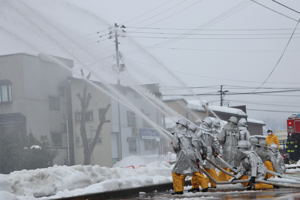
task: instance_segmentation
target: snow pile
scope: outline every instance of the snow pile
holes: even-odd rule
[[[55,166],[42,169],[17,171],[7,175],[0,175],[0,199],[13,200],[46,199],[50,196],[52,198],[56,198],[79,195],[87,193],[92,193],[122,189],[162,183],[171,182],[171,164],[166,160],[173,156],[171,155],[159,157],[151,156],[142,158],[138,157],[131,157],[119,162],[112,168],[103,167],[96,165],[92,165],[84,166],[80,165],[72,166]],[[134,167],[128,167],[129,162]]]

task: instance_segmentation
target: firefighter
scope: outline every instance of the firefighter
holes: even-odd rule
[[[249,141],[250,134],[248,130],[248,127],[247,122],[245,118],[241,118],[238,123],[239,133],[239,140],[245,140]]]
[[[190,124],[189,128],[194,134],[192,141],[193,146],[195,149],[198,161],[198,167],[203,167],[204,163],[204,159],[206,159],[207,155],[207,148],[204,144],[204,141],[197,137],[199,129],[197,125],[196,127],[196,124]],[[191,182],[192,184],[192,188],[189,190],[187,191],[192,192],[200,192],[200,187],[202,188],[202,192],[207,192],[208,190],[208,181],[206,177],[198,169],[198,172],[194,173],[192,176]]]
[[[272,159],[272,153],[268,147],[267,148],[265,137],[263,136],[251,136],[249,140],[252,145],[253,150],[256,152],[263,162],[265,167],[269,170],[271,171],[275,171],[273,166]],[[273,177],[273,175],[267,172],[265,178],[268,179],[272,177]]]
[[[280,153],[279,149],[278,149],[277,145],[273,144],[269,147],[272,153],[271,162],[272,160],[273,167],[276,172],[281,174],[285,173],[286,170],[284,160]]]
[[[278,137],[274,134],[272,130],[269,129],[267,132],[268,136],[266,138],[266,143],[269,147],[270,146],[273,144],[277,145],[278,149],[279,147],[279,142]]]
[[[177,124],[176,130],[173,136],[172,143],[174,150],[177,154],[177,160],[175,165],[172,171],[173,185],[174,192],[171,194],[183,194],[185,177],[188,175],[196,175],[197,177],[199,170],[198,165],[199,165],[201,161],[197,155],[196,152],[195,148],[192,144],[192,138],[194,133],[188,129],[189,123],[188,121],[184,119],[180,119],[176,124]]]
[[[232,180],[244,179],[248,179],[250,176],[249,182],[243,183],[243,185],[249,189],[269,189],[273,188],[273,186],[268,184],[260,183],[256,183],[257,180],[264,180],[265,178],[266,170],[263,163],[261,159],[254,151],[250,150],[251,145],[248,141],[244,140],[242,140],[238,142],[237,151],[237,156],[240,160],[240,164],[237,170],[237,174],[235,176]]]
[[[213,121],[212,126],[212,132],[215,137],[218,138],[219,133],[220,135],[221,128],[221,124],[220,120],[215,118]]]
[[[196,137],[200,138],[204,143],[207,149],[207,158],[216,163],[216,161],[214,158],[219,155],[220,155],[221,151],[220,149],[220,145],[217,138],[214,134],[213,136],[212,128],[213,122],[212,118],[208,117],[206,117],[202,122],[200,125],[200,129],[197,134]],[[206,162],[204,166],[205,170],[216,180],[218,180],[218,177],[214,167],[210,164]],[[216,188],[216,185],[213,181],[208,179],[212,188]]]
[[[227,124],[222,128],[221,133],[220,133],[218,138],[223,150],[223,157],[226,162],[234,168],[236,168],[238,164],[238,160],[236,159],[238,140],[239,142],[239,130],[237,124],[238,124],[238,120],[235,116],[231,116],[229,119]],[[231,177],[223,172],[221,170],[218,177],[220,181],[228,181]],[[226,166],[221,166],[227,171],[232,171]]]

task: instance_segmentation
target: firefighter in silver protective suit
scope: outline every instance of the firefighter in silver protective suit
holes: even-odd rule
[[[193,123],[192,123],[190,124],[189,125],[189,129],[194,133],[192,141],[193,147],[194,147],[196,151],[197,157],[199,160],[198,164],[199,163],[198,167],[203,169],[204,167],[205,160],[207,156],[207,146],[202,139],[197,137],[197,135],[199,131],[199,126]],[[208,190],[208,182],[209,182],[205,175],[199,170],[198,172],[193,174],[191,181],[192,185],[192,188],[189,190],[187,191],[192,192],[199,192],[200,190],[199,186],[200,187],[202,188],[202,192],[207,192]]]
[[[243,179],[249,179],[249,182],[244,183],[242,184],[248,188],[246,189],[269,189],[274,188],[270,185],[262,183],[256,183],[257,180],[264,180],[265,178],[266,173],[266,169],[261,159],[257,154],[255,151],[251,150],[251,145],[248,141],[244,140],[242,140],[238,142],[238,148],[237,146],[238,152],[237,156],[240,160],[240,164],[237,170],[237,174],[235,176],[232,180]]]
[[[207,117],[201,122],[199,130],[196,135],[196,139],[198,139],[202,140],[207,149],[207,158],[215,163],[216,163],[216,161],[215,157],[216,157],[221,154],[221,149],[220,145],[216,136],[213,132],[213,127],[212,127],[214,122],[213,118]],[[218,177],[214,166],[213,166],[207,162],[205,162],[204,165],[204,169],[216,180],[218,180]],[[207,179],[210,183],[210,187],[215,188],[216,188],[216,184],[211,180]]]
[[[250,134],[248,130],[248,126],[247,122],[245,118],[241,118],[238,123],[239,135],[239,140],[244,140],[249,141]]]
[[[173,136],[172,143],[174,150],[177,154],[177,160],[172,172],[173,185],[174,193],[171,194],[183,194],[185,177],[188,175],[195,176],[199,176],[205,179],[199,172],[199,165],[202,165],[201,155],[205,155],[205,151],[204,150],[197,152],[195,148],[192,143],[193,138],[194,134],[188,127],[189,123],[186,119],[181,119],[175,124],[177,124],[175,132]],[[202,153],[199,156],[197,153]]]
[[[258,135],[254,135],[250,137],[250,141],[253,147],[252,147],[255,152],[259,155],[264,163],[265,167],[270,171],[274,171],[281,174],[285,172],[285,165],[278,149],[277,145],[272,146],[271,144],[270,148],[266,143],[265,136]],[[269,178],[273,177],[273,175],[269,173],[267,173],[265,178]]]
[[[248,189],[272,189],[273,187],[272,185],[263,183],[256,183],[257,180],[266,180],[266,168],[263,162],[260,157],[255,151],[251,150],[251,146],[250,142],[243,140],[238,142],[238,157],[240,160],[240,164],[237,170],[237,173],[233,179],[233,180],[242,179],[246,179],[250,178],[249,181],[250,182],[242,183]]]
[[[271,150],[272,154],[271,160],[275,171],[278,173],[282,174],[285,173],[286,169],[283,157],[282,156],[280,153],[280,152],[277,145],[273,144],[269,146],[270,150]]]
[[[222,146],[223,154],[223,159],[230,165],[235,169],[238,165],[239,161],[237,158],[237,147],[239,139],[239,130],[237,125],[238,121],[237,117],[233,116],[232,115],[229,119],[227,124],[222,128],[221,132],[218,137],[220,145]],[[231,177],[223,172],[221,170],[219,173],[218,179],[221,181],[228,181]],[[228,171],[232,171],[228,167],[223,165],[224,170]]]

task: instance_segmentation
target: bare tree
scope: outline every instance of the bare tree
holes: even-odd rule
[[[96,145],[99,140],[100,134],[105,123],[106,123],[110,122],[111,121],[106,119],[106,115],[111,105],[109,103],[105,108],[99,109],[99,120],[95,135],[93,137],[90,141],[87,135],[86,125],[87,121],[88,108],[92,97],[91,93],[88,92],[87,82],[85,82],[82,94],[77,93],[77,97],[79,98],[81,108],[80,117],[80,133],[82,141],[83,147],[84,160],[84,164],[90,164],[91,162],[91,157],[93,153],[94,149]]]

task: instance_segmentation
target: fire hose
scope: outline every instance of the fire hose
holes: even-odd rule
[[[264,180],[258,179],[257,178],[256,183],[263,183],[277,186],[281,187],[285,187],[300,188],[300,182],[296,183],[286,183],[280,182],[273,180]],[[242,183],[249,182],[249,179],[238,180],[230,181],[218,181],[213,178],[204,168],[200,167],[200,171],[203,173],[216,184],[229,184]],[[234,177],[234,174],[231,173],[227,171],[220,167],[212,161],[208,159],[206,159],[208,162],[218,169],[230,176]],[[299,181],[300,180],[296,178],[296,179],[271,171],[267,170],[267,172],[280,177],[284,177],[288,179]]]

